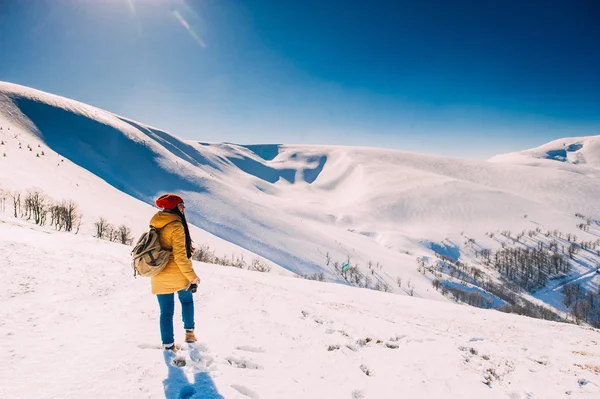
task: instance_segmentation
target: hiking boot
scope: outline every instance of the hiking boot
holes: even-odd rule
[[[172,345],[163,345],[164,350],[174,352],[172,353],[177,353],[178,350],[175,344],[170,344]]]
[[[185,333],[185,342],[188,343],[193,343],[197,341],[196,336],[195,338],[194,330],[186,330]]]

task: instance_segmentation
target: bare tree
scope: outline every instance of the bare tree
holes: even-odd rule
[[[573,259],[575,254],[577,253],[579,248],[577,243],[573,242],[568,248],[568,254],[571,260],[572,259]]]
[[[102,217],[101,218],[97,220],[94,224],[96,228],[96,237],[99,238],[105,238],[107,237],[108,229],[110,225],[106,219]]]
[[[62,214],[62,218],[64,222],[65,231],[71,232],[75,227],[75,226],[79,227],[81,220],[81,215],[78,211],[78,205],[71,200],[67,200],[62,203],[60,207]]]
[[[118,231],[112,224],[108,224],[106,230],[105,238],[109,241],[114,242],[118,242],[119,234],[118,236]]]
[[[381,281],[382,291],[387,292],[391,292],[391,289],[390,285],[385,281]]]
[[[322,282],[326,281],[326,279],[324,273],[320,272],[319,273],[315,273],[310,275],[298,275],[298,277],[302,277],[308,280],[312,280]]]
[[[378,291],[389,292],[391,291],[391,288],[388,283],[382,280],[379,280],[375,283],[374,288],[374,289]]]
[[[6,202],[8,194],[8,193],[3,190],[0,189],[0,211],[5,212],[6,210]]]
[[[267,264],[263,262],[262,262],[260,258],[254,258],[250,267],[249,270],[263,272],[269,272],[271,271],[271,267]]]
[[[121,243],[125,245],[131,245],[133,240],[132,236],[131,235],[131,231],[127,226],[123,225],[119,226],[116,232],[117,236],[117,240]]]
[[[15,192],[10,192],[9,195],[11,197],[13,205],[14,215],[15,219],[20,214],[21,210],[21,193],[19,192],[13,191]]]
[[[208,245],[204,244],[203,243],[200,247],[195,250],[191,258],[197,261],[208,263],[214,263],[213,258],[214,260],[214,251],[211,251]]]
[[[32,190],[27,193],[24,201],[25,211],[25,215],[29,221],[32,217],[35,224],[43,225],[45,223],[46,215],[48,211],[48,199],[41,191],[37,190]]]

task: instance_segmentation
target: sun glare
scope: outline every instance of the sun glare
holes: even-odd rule
[[[178,10],[174,10],[172,11],[174,16],[188,32],[192,37],[202,48],[206,48],[207,47],[205,42],[199,37],[192,27],[188,22],[181,14]]]
[[[192,20],[200,20],[200,18],[195,10],[184,0],[171,0],[163,2],[166,4],[171,6],[171,13],[174,17],[187,31],[195,42],[203,48],[207,48],[207,45],[200,37],[189,20],[183,14],[190,16]],[[139,34],[142,35],[141,22],[139,20],[136,8],[135,0],[126,0],[130,11],[133,17],[135,18]],[[181,8],[181,11],[175,8],[175,7]]]

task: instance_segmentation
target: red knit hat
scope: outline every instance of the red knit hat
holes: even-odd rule
[[[166,209],[170,210],[175,208],[178,204],[184,202],[182,198],[179,196],[175,194],[167,194],[160,196],[156,201],[156,205],[160,208]]]

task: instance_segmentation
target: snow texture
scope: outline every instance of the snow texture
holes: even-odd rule
[[[0,252],[11,254],[0,269],[0,335],[3,339],[0,354],[0,398],[245,398],[508,398],[597,398],[600,393],[598,330],[549,322],[497,312],[344,286],[198,263],[193,264],[203,279],[195,298],[197,333],[200,342],[195,361],[183,367],[173,366],[174,355],[159,350],[158,305],[150,292],[148,280],[131,278],[127,247],[85,236],[56,232],[0,214]],[[177,343],[183,338],[184,330],[176,313]],[[191,358],[190,349],[180,351],[176,357]]]
[[[0,309],[0,398],[130,397],[237,398],[387,398],[395,397],[518,398],[599,397],[598,330],[547,322],[455,305],[431,286],[431,278],[417,271],[417,256],[432,260],[434,253],[474,265],[473,247],[496,249],[508,241],[499,232],[538,229],[577,234],[580,240],[597,240],[600,235],[600,141],[598,137],[563,139],[526,152],[498,156],[485,162],[374,148],[280,144],[246,144],[187,142],[167,132],[79,102],[13,84],[0,82],[0,190],[14,192],[40,188],[53,200],[73,199],[85,217],[78,236],[11,218],[10,203],[0,217]],[[200,347],[177,354],[187,365],[179,368],[158,348],[158,308],[145,279],[133,280],[129,260],[129,247],[92,238],[97,218],[129,226],[136,237],[147,229],[157,195],[174,191],[184,196],[193,239],[197,245],[207,244],[220,256],[243,255],[248,262],[257,256],[273,267],[271,273],[259,273],[205,264],[194,264],[203,280],[195,300]],[[572,273],[552,281],[528,299],[565,311],[559,292],[566,282],[577,281],[588,291],[598,291],[597,254],[583,251],[574,257]],[[387,282],[395,295],[354,288],[335,271],[333,263],[344,264],[348,260],[376,282]],[[475,292],[481,289],[445,275],[446,284]],[[594,221],[587,233],[577,229],[579,212]],[[322,272],[332,284],[292,278]],[[534,246],[536,242],[525,237],[519,246]],[[497,272],[482,267],[482,272],[494,279]],[[488,297],[497,307],[503,303],[496,297]]]

